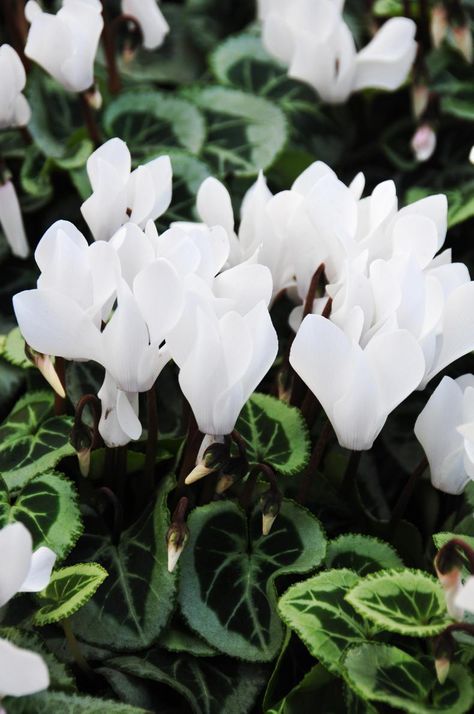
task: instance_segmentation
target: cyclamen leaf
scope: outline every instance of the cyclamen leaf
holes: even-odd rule
[[[2,355],[8,362],[14,365],[25,369],[32,367],[32,364],[25,355],[25,342],[18,327],[16,327],[8,333],[5,340]]]
[[[69,617],[82,607],[93,595],[108,575],[107,571],[98,564],[89,562],[61,568],[54,571],[48,586],[38,595],[41,605],[39,609],[35,614],[34,621],[39,626],[58,622]]]
[[[261,462],[267,463],[280,473],[286,475],[291,475],[303,470],[309,460],[310,450],[310,440],[306,424],[299,410],[286,404],[269,395],[254,393],[242,410],[236,428],[246,442],[247,454],[250,463],[255,464]]]
[[[278,517],[269,535],[261,536],[261,513],[258,508],[254,510],[249,522],[244,511],[232,502],[215,502],[194,510],[188,520],[190,539],[180,559],[180,580],[179,599],[182,612],[190,627],[217,649],[228,655],[250,661],[269,661],[276,655],[283,640],[283,628],[276,611],[276,595],[275,580],[279,574],[294,572],[306,572],[320,564],[325,552],[325,538],[318,521],[306,510],[289,500],[284,500]]]
[[[131,91],[122,94],[109,105],[104,114],[104,126],[109,136],[120,136],[128,145],[134,161],[153,158],[159,153],[167,153],[168,146],[182,147],[194,154],[200,153],[205,137],[205,123],[202,114],[195,106],[185,99],[157,92],[135,92]]]
[[[253,176],[270,166],[284,147],[287,140],[287,123],[283,112],[274,104],[261,97],[222,87],[213,86],[198,90],[194,88],[187,91],[186,95],[204,113],[208,126],[207,140],[202,153],[204,158],[221,177],[231,172],[238,176]]]
[[[343,534],[335,540],[329,542],[325,563],[327,568],[347,568],[356,572],[361,576],[386,568],[403,568],[403,563],[392,546],[376,538],[358,534]]]
[[[219,83],[236,87],[244,91],[262,96],[272,95],[278,91],[281,93],[282,85],[289,84],[286,69],[273,60],[264,48],[260,38],[255,35],[246,33],[235,36],[229,37],[217,47],[210,57],[210,63],[212,71]]]
[[[7,489],[0,484],[0,527],[16,521],[22,522],[27,528],[32,536],[34,549],[42,546],[46,546],[52,549],[60,559],[64,558],[70,551],[82,532],[82,526],[76,491],[72,483],[61,474],[50,471],[34,477],[26,483],[13,502],[10,502],[10,497]]]
[[[158,642],[158,646],[170,652],[177,653],[185,653],[190,654],[196,657],[211,657],[217,655],[217,651],[195,633],[189,630],[180,624],[172,622],[160,636]]]
[[[460,533],[441,532],[433,535],[433,540],[437,549],[441,549],[444,545],[453,539],[461,540],[474,549],[474,536],[465,535]]]
[[[0,428],[0,471],[9,489],[21,488],[28,480],[37,474],[54,467],[62,458],[75,453],[69,439],[73,419],[65,416],[53,416],[53,394],[46,392],[32,392],[20,399]]]
[[[395,647],[381,644],[366,644],[350,650],[345,659],[347,678],[350,685],[359,695],[370,701],[379,701],[396,709],[416,714],[423,714],[427,712],[451,714],[463,714],[471,710],[474,698],[474,690],[472,679],[465,668],[457,664],[451,664],[448,678],[444,685],[439,685],[433,668],[429,669],[417,659]]]
[[[115,701],[111,701],[85,696],[50,691],[46,691],[31,696],[18,698],[8,697],[4,700],[9,714],[51,714],[55,713],[66,714],[150,714],[146,710]]]
[[[314,657],[318,659],[332,672],[341,674],[343,655],[349,646],[364,643],[371,638],[369,627],[365,620],[356,613],[345,599],[346,594],[360,581],[358,575],[350,570],[342,569],[328,571],[312,577],[293,586],[279,599],[278,608],[283,621],[300,637]]]
[[[78,543],[74,552],[75,557],[88,561],[93,560],[104,566],[109,574],[107,587],[100,589],[75,618],[74,627],[76,633],[86,642],[115,649],[128,650],[148,647],[156,640],[168,622],[175,605],[176,585],[176,573],[169,573],[167,569],[167,550],[165,538],[169,523],[169,514],[166,503],[169,491],[174,487],[174,478],[168,477],[160,487],[155,504],[134,524],[122,533],[118,544],[114,543],[109,533],[105,532],[101,521],[92,523],[94,530],[89,529]]]
[[[197,658],[184,654],[173,654],[154,649],[141,656],[119,657],[108,661],[106,666],[115,668],[122,672],[169,686],[185,698],[192,714],[247,714],[252,708],[258,693],[265,683],[265,672],[262,667],[234,661],[225,657],[209,658]]]
[[[383,571],[370,575],[358,583],[348,594],[346,598],[359,614],[373,622],[379,627],[389,631],[416,637],[432,636],[442,631],[451,622],[447,614],[444,594],[440,584],[435,578],[421,571],[405,569],[400,571]]]

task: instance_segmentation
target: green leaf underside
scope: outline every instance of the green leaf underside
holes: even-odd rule
[[[276,655],[283,639],[283,628],[276,612],[275,578],[282,573],[309,571],[320,563],[325,554],[325,539],[318,521],[307,511],[293,502],[284,499],[280,513],[267,537],[261,536],[261,512],[257,508],[251,517],[249,526],[244,512],[233,502],[216,502],[194,510],[187,521],[192,535],[181,557],[179,599],[183,615],[192,629],[223,653],[249,661],[269,661]]]
[[[10,697],[4,700],[9,714],[149,714],[145,710],[115,701],[111,701],[85,696],[50,691],[46,691],[32,696],[16,698]]]
[[[20,488],[33,476],[53,467],[63,458],[75,452],[69,440],[73,420],[69,417],[53,415],[53,394],[46,392],[33,392],[20,399],[0,428],[0,471],[9,489]]]
[[[158,641],[159,647],[174,653],[184,653],[193,655],[196,657],[211,657],[218,654],[214,648],[193,632],[181,625],[177,625],[172,622],[161,634]]]
[[[278,607],[283,620],[303,641],[313,656],[319,659],[330,671],[337,673],[342,672],[342,657],[349,646],[364,643],[370,638],[369,626],[353,609],[345,599],[346,594],[360,581],[358,575],[350,570],[339,569],[321,573],[291,587],[280,599]]]
[[[393,632],[416,637],[432,636],[442,631],[451,622],[448,618],[443,590],[436,579],[421,571],[405,569],[401,571],[383,571],[370,575],[356,585],[347,596],[348,601],[360,615],[367,618],[383,629]]]
[[[76,491],[72,483],[61,474],[50,471],[34,477],[26,483],[12,504],[6,488],[0,489],[0,527],[16,521],[22,522],[28,529],[32,536],[34,549],[42,546],[46,546],[52,549],[60,559],[64,558],[76,542],[82,531],[82,526]]]
[[[81,608],[92,596],[107,577],[107,571],[97,563],[90,562],[73,565],[54,571],[49,584],[39,595],[40,605],[34,617],[35,624],[44,625],[58,622],[69,617]]]
[[[469,674],[461,665],[451,664],[448,678],[443,687],[437,683],[434,668],[429,669],[416,659],[396,647],[372,643],[356,647],[349,651],[345,659],[348,682],[360,696],[371,701],[379,701],[401,710],[418,714],[425,714],[429,712],[444,712],[448,714],[462,714],[471,710],[474,694],[472,679]]]
[[[287,126],[285,115],[275,104],[260,97],[232,89],[216,86],[199,90],[189,89],[186,94],[204,114],[207,122],[207,139],[201,154],[220,176],[230,173],[240,176],[252,176],[269,167],[284,147],[287,139]]]
[[[205,123],[201,112],[191,103],[185,99],[171,96],[158,92],[126,92],[116,99],[108,106],[104,114],[104,126],[109,136],[118,136],[127,142],[135,163],[144,158],[149,159],[158,152],[167,153],[167,147],[180,147],[194,154],[200,153],[205,137]]]
[[[114,658],[106,664],[128,674],[170,686],[185,698],[193,714],[247,714],[253,706],[256,696],[266,681],[262,667],[241,662],[236,662],[224,657],[212,658],[197,658],[183,654],[172,654],[153,649],[141,657],[134,656]]]
[[[268,464],[281,474],[292,475],[302,470],[308,462],[310,450],[310,440],[306,425],[300,411],[283,403],[272,396],[258,393],[254,393],[244,407],[239,417],[236,428],[246,442],[247,454],[250,463],[256,463],[263,462]]]
[[[343,535],[334,540],[329,542],[325,563],[327,568],[346,568],[355,572],[361,577],[381,569],[398,568],[403,568],[403,563],[392,546],[376,538],[352,533]]]
[[[112,541],[110,535],[99,530],[94,533],[86,533],[78,543],[74,552],[75,557],[88,561],[93,560],[101,564],[109,574],[106,586],[100,589],[74,619],[74,629],[77,635],[87,642],[120,650],[138,649],[148,646],[157,639],[167,623],[174,608],[176,573],[170,574],[167,569],[167,550],[165,537],[169,522],[169,515],[166,503],[167,496],[174,484],[174,478],[168,477],[160,487],[155,506],[147,511],[139,521],[123,532],[117,546]]]

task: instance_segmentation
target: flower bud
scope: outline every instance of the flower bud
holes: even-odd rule
[[[173,522],[170,526],[167,532],[166,538],[168,553],[168,572],[173,572],[189,537],[189,530],[184,521],[179,522]]]
[[[428,86],[425,84],[415,84],[412,88],[412,103],[413,113],[416,119],[419,119],[424,113],[427,108],[430,94]]]
[[[430,28],[432,41],[435,48],[438,48],[446,37],[448,29],[448,18],[446,9],[442,3],[440,3],[433,8],[431,15],[431,24]]]
[[[434,562],[436,573],[444,591],[447,609],[450,616],[458,620],[462,619],[464,613],[454,603],[455,598],[462,586],[461,569],[461,560],[456,547],[455,543],[451,541],[446,544],[438,553]]]
[[[237,456],[229,459],[225,467],[224,472],[220,474],[216,484],[215,493],[220,496],[247,473],[248,469],[248,462],[243,456]]]
[[[274,522],[280,511],[282,497],[280,493],[273,488],[270,488],[261,498],[260,502],[262,513],[262,533],[265,537],[269,534]]]
[[[454,43],[456,47],[466,60],[467,62],[472,63],[473,57],[473,48],[472,35],[469,23],[467,22],[464,24],[453,28],[453,35]]]
[[[86,100],[90,107],[96,111],[101,109],[103,103],[103,99],[100,91],[95,84],[91,89],[87,90],[84,94]]]
[[[66,393],[59,377],[53,363],[51,356],[34,351],[28,344],[25,344],[25,355],[38,369],[46,380],[57,394],[62,398],[66,398]]]
[[[432,155],[436,147],[437,140],[435,132],[429,124],[422,124],[417,129],[411,141],[411,147],[416,159],[420,162],[427,161]]]
[[[202,448],[205,443],[215,438],[208,435],[207,434],[203,441],[197,460],[195,468],[189,473],[185,480],[186,485],[189,485],[204,477],[225,467],[229,459],[229,443],[221,441],[212,441],[205,449],[201,457]]]
[[[90,457],[94,439],[92,430],[82,422],[78,424],[76,422],[70,434],[70,441],[76,451],[78,459],[80,471],[82,476],[86,478],[89,474],[90,468]]]
[[[442,686],[444,684],[449,674],[450,666],[454,654],[455,644],[452,635],[448,632],[444,632],[435,640],[434,645],[435,668],[438,681]]]

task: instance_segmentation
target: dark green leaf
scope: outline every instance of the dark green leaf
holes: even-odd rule
[[[256,508],[249,522],[243,510],[231,502],[216,502],[194,510],[188,520],[191,536],[180,560],[180,603],[183,614],[191,627],[214,647],[228,655],[251,661],[268,661],[275,656],[283,640],[283,628],[276,612],[276,598],[275,579],[279,574],[293,572],[306,572],[318,565],[324,556],[325,539],[318,521],[307,511],[293,502],[284,499],[280,513],[269,535],[261,536],[261,512]]]
[[[6,697],[5,704],[10,714],[147,714],[146,710],[118,702],[77,695],[48,691],[27,697],[15,698]]]
[[[325,564],[327,568],[345,568],[355,571],[361,576],[386,568],[403,568],[403,563],[392,546],[376,538],[358,534],[344,534],[333,541],[329,541]]]

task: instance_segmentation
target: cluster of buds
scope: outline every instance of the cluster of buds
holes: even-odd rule
[[[432,10],[431,21],[431,34],[433,45],[437,48],[446,40],[450,41],[453,46],[460,52],[467,62],[472,62],[473,58],[473,43],[469,17],[460,0],[445,0],[442,2],[438,2]]]

